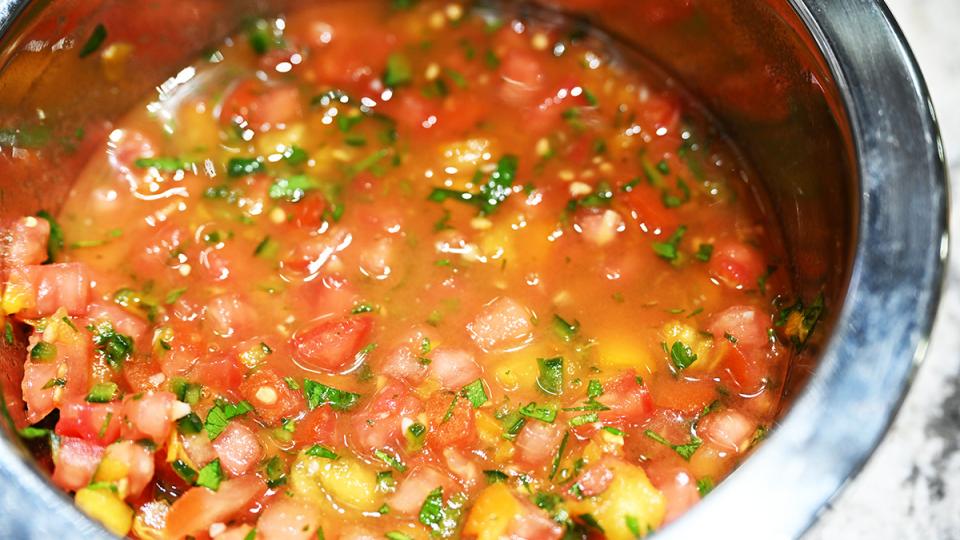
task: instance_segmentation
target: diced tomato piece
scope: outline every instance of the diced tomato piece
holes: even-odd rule
[[[402,515],[409,516],[417,514],[430,492],[439,487],[443,488],[444,492],[449,492],[453,482],[449,477],[435,468],[427,465],[422,465],[411,471],[407,477],[401,480],[396,491],[388,498],[387,502],[391,509]]]
[[[238,422],[230,422],[223,431],[212,443],[224,469],[233,476],[241,476],[251,471],[257,464],[263,455],[263,450],[255,433],[248,427]]]
[[[265,540],[310,540],[316,538],[317,529],[320,527],[321,521],[319,510],[315,506],[299,500],[279,497],[273,500],[262,513],[257,523],[258,538]]]
[[[60,405],[60,418],[55,428],[55,432],[60,436],[81,438],[95,443],[99,445],[106,445],[112,443],[120,436],[121,422],[120,403],[98,403],[77,402]]]
[[[653,404],[648,390],[631,369],[603,385],[604,394],[598,399],[610,409],[599,413],[600,420],[606,423],[619,422],[630,425],[637,424],[647,419],[653,411]]]
[[[410,384],[417,384],[425,378],[429,370],[429,366],[424,357],[418,350],[419,346],[411,343],[405,343],[388,351],[385,355],[380,372],[385,375],[401,380]]]
[[[104,447],[79,438],[63,437],[60,442],[59,451],[54,454],[54,463],[53,482],[58,486],[68,491],[75,491],[89,484],[104,452]]]
[[[545,423],[537,420],[529,419],[517,436],[515,444],[516,448],[516,462],[532,470],[540,469],[550,463],[563,437],[564,432],[558,425]]]
[[[190,489],[174,502],[167,513],[164,534],[166,538],[181,539],[188,535],[194,535],[207,531],[210,525],[219,522],[226,522],[233,516],[243,510],[265,491],[266,485],[255,475],[249,475],[222,482],[217,492],[204,487],[195,487]]]
[[[237,84],[221,105],[219,116],[221,123],[225,125],[231,124],[246,125],[259,131],[264,131],[299,120],[302,115],[299,90],[295,86],[283,84],[267,84],[255,79],[248,79]]]
[[[364,248],[360,255],[360,269],[361,273],[368,277],[378,280],[386,279],[392,272],[392,265],[394,265],[395,254],[394,243],[392,239],[388,237],[383,237],[375,240]]]
[[[143,233],[143,242],[134,243],[131,259],[134,268],[139,274],[147,275],[170,268],[181,261],[176,257],[181,247],[189,237],[188,233],[182,226],[166,221],[163,225],[149,229]]]
[[[146,486],[153,480],[155,468],[154,454],[142,445],[132,441],[121,441],[108,446],[103,456],[102,461],[112,460],[126,465],[127,493],[127,498],[135,499],[141,494]]]
[[[484,306],[476,318],[466,326],[473,339],[484,351],[501,350],[510,350],[520,348],[532,339],[533,326],[531,321],[532,313],[524,306],[514,299],[507,297],[499,297]]]
[[[209,463],[218,457],[217,453],[206,432],[201,431],[200,433],[192,434],[181,434],[181,443],[188,456],[197,467],[202,467]]]
[[[81,263],[57,263],[48,265],[33,265],[24,267],[23,271],[30,283],[35,296],[35,307],[20,312],[27,317],[40,317],[52,315],[58,308],[63,307],[69,315],[85,315],[87,309],[90,287],[87,268]]]
[[[481,479],[481,473],[480,468],[476,462],[471,458],[472,454],[457,448],[449,447],[443,449],[443,454],[444,462],[449,470],[458,478],[465,487],[469,488],[478,483]]]
[[[436,379],[445,390],[458,390],[464,386],[478,379],[482,374],[482,370],[470,352],[462,349],[440,347],[429,354],[429,368],[430,376]]]
[[[653,462],[644,469],[650,481],[663,494],[666,505],[666,512],[663,523],[668,523],[679,517],[700,500],[700,495],[696,484],[696,480],[685,466],[675,464],[675,462]]]
[[[336,413],[328,406],[321,406],[307,413],[301,420],[297,422],[293,437],[299,446],[309,446],[315,444],[330,444],[336,440]]]
[[[307,194],[302,200],[288,205],[286,211],[292,225],[301,229],[314,230],[318,228],[325,222],[324,213],[328,208],[327,201],[322,197],[317,195]]]
[[[116,305],[93,302],[87,307],[87,316],[94,324],[104,321],[110,322],[116,332],[129,336],[136,342],[145,334],[149,326],[147,322],[141,318],[127,311]]]
[[[708,415],[697,424],[697,432],[702,438],[722,450],[738,453],[746,449],[757,429],[757,423],[745,415],[733,409],[725,409]]]
[[[614,477],[614,472],[602,461],[590,465],[581,473],[575,484],[579,486],[582,494],[587,497],[592,497],[601,494],[608,488]]]
[[[140,131],[128,129],[120,129],[112,132],[107,145],[107,155],[109,163],[121,179],[129,183],[131,189],[136,190],[143,178],[143,171],[135,171],[135,163],[137,159],[153,157],[156,155],[156,145],[151,138]]]
[[[10,242],[6,254],[7,263],[14,266],[37,265],[47,260],[47,244],[50,233],[50,223],[45,219],[30,216],[21,218],[14,222],[10,230]]]
[[[763,313],[758,309],[751,306],[745,306],[741,305],[728,308],[716,315],[708,329],[717,340],[732,341],[725,336],[732,336],[736,342],[736,346],[741,349],[762,347],[769,343],[768,329],[772,326],[771,316]]]
[[[708,268],[711,274],[730,287],[748,289],[756,287],[759,278],[765,270],[765,263],[761,254],[754,249],[740,242],[724,242],[716,245],[710,259]]]
[[[57,362],[48,362],[40,363],[27,360],[24,364],[24,376],[21,386],[22,395],[27,407],[26,421],[32,424],[40,421],[56,408],[55,395],[55,387],[47,387],[49,383],[57,378],[59,365]]]
[[[681,110],[679,100],[665,95],[650,95],[640,105],[637,112],[638,116],[637,120],[643,129],[654,136],[662,136],[668,133],[673,133],[678,130]]]
[[[282,418],[291,418],[305,408],[305,403],[301,394],[291,389],[279,374],[271,368],[261,368],[250,375],[241,385],[241,392],[243,396],[254,408],[258,416],[270,425],[278,424]]]
[[[306,366],[333,372],[340,372],[352,366],[356,361],[356,355],[365,344],[373,326],[372,317],[360,315],[346,317],[322,319],[299,331],[291,338],[290,343],[293,350],[294,358]]]
[[[563,528],[541,509],[522,500],[523,510],[514,516],[507,528],[506,534],[507,538],[516,539],[559,540],[563,534]]]
[[[206,320],[209,324],[211,331],[217,336],[227,338],[248,332],[255,328],[257,319],[256,311],[239,294],[227,293],[212,298],[208,303],[206,309]]]
[[[401,91],[393,99],[382,106],[383,111],[396,120],[398,129],[408,133],[422,134],[431,130],[438,125],[441,114],[441,109],[438,103],[413,92]]]
[[[713,379],[693,380],[682,377],[676,377],[671,373],[659,372],[647,377],[649,385],[645,385],[649,390],[653,404],[657,407],[670,409],[692,414],[700,411],[716,399],[717,385]]]
[[[237,359],[232,355],[220,354],[200,359],[190,372],[189,378],[222,394],[235,394],[243,381],[243,370]]]
[[[355,414],[349,424],[354,430],[351,439],[355,447],[364,451],[372,451],[378,448],[388,447],[399,447],[402,434],[402,418],[414,419],[417,414],[423,410],[423,406],[419,399],[408,390],[406,386],[396,380],[388,379],[387,383],[379,390],[362,410]]]
[[[428,444],[434,448],[439,449],[454,447],[462,448],[471,446],[475,441],[477,435],[476,431],[473,407],[469,400],[463,398],[452,392],[440,391],[432,394],[425,404],[425,409],[430,426],[430,431],[427,440]]]
[[[498,95],[504,102],[515,107],[525,107],[533,105],[540,101],[546,75],[543,64],[533,51],[521,49],[515,49],[505,55],[499,69],[499,74],[502,81],[499,88]]]
[[[190,409],[188,405],[178,402],[173,394],[169,392],[145,392],[147,393],[128,396],[123,400],[123,412],[125,420],[122,431],[125,438],[136,440],[147,438],[158,444],[163,444],[170,432],[173,422],[189,413]]]
[[[628,215],[638,223],[643,231],[655,235],[668,235],[677,228],[679,224],[674,212],[663,205],[661,193],[652,186],[644,184],[638,184],[621,198],[628,208]]]
[[[597,246],[606,246],[615,240],[618,233],[625,231],[625,225],[623,219],[618,212],[610,209],[599,211],[587,210],[579,211],[575,217],[574,229],[587,241]]]

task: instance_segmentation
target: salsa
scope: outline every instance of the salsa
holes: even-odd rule
[[[776,415],[789,362],[816,322],[822,306],[792,303],[787,257],[752,173],[711,118],[664,75],[595,31],[558,19],[444,2],[326,2],[275,18],[257,20],[172,77],[116,124],[84,169],[60,212],[23,217],[9,228],[2,300],[10,342],[14,323],[31,328],[22,385],[28,423],[19,432],[50,455],[53,482],[75,495],[76,505],[117,535],[148,539],[417,539],[457,537],[482,539],[639,538],[672,521],[710,492],[760,440]],[[84,54],[106,54],[116,43],[104,32]]]

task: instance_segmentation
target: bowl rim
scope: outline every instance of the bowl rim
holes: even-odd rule
[[[679,520],[658,532],[657,539],[687,538],[706,530],[747,538],[793,538],[802,535],[824,507],[861,468],[891,425],[925,352],[941,296],[947,259],[948,209],[948,179],[936,116],[920,69],[899,27],[882,1],[845,3],[828,0],[786,0],[809,32],[833,75],[851,129],[859,198],[855,250],[845,299],[817,366],[798,397],[764,444],[708,497]],[[52,535],[105,539],[114,537],[76,508],[71,498],[55,487],[18,443],[0,436],[0,477],[7,487],[0,491],[4,529],[19,538],[48,538]],[[31,0],[0,0],[0,35],[4,34]],[[830,430],[818,429],[829,420]],[[57,516],[39,520],[34,516]]]
[[[892,423],[926,351],[944,285],[948,254],[948,176],[937,119],[923,76],[903,34],[883,0],[851,3],[828,0],[787,0],[812,37],[833,76],[852,135],[859,200],[852,268],[843,304],[814,371],[789,410],[762,445],[710,495],[678,521],[657,534],[658,539],[688,538],[704,529],[745,538],[798,538],[809,528],[829,502],[858,474]]]

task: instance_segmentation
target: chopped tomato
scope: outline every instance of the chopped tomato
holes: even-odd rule
[[[452,447],[467,447],[472,445],[476,438],[476,432],[473,407],[469,400],[459,397],[456,393],[442,391],[433,393],[426,403],[425,409],[430,426],[430,430],[427,440],[428,444],[437,449]]]
[[[373,326],[372,317],[360,315],[320,320],[297,332],[290,341],[295,359],[309,367],[334,372],[342,371],[354,365],[356,355],[365,344]]]
[[[296,87],[282,84],[267,84],[255,79],[248,79],[238,84],[226,98],[220,107],[220,122],[225,125],[234,124],[263,131],[298,120],[302,114],[299,91]]]
[[[666,505],[665,523],[669,523],[679,517],[700,500],[700,496],[695,479],[686,466],[674,464],[656,464],[644,468],[650,481],[663,495]]]
[[[103,446],[79,438],[69,437],[63,437],[60,442],[59,449],[54,455],[54,470],[52,478],[56,485],[68,491],[75,491],[89,484],[104,452]]]
[[[34,265],[40,264],[47,259],[47,244],[50,233],[50,226],[48,220],[31,216],[22,218],[15,221],[10,229],[10,243],[6,253],[6,259],[8,264],[17,266]]]
[[[279,374],[269,368],[263,368],[252,373],[242,384],[240,388],[241,394],[254,408],[257,414],[261,418],[269,425],[277,425],[282,418],[291,418],[306,406],[301,394],[292,390]]]
[[[540,470],[549,464],[555,455],[564,435],[563,430],[557,425],[529,419],[517,436],[515,444],[516,448],[516,458],[517,462],[532,470]]]
[[[761,255],[745,244],[737,242],[725,242],[715,246],[709,264],[710,273],[730,287],[748,289],[757,287],[758,280],[765,270],[765,264]]]
[[[423,408],[422,403],[399,381],[388,379],[387,383],[377,392],[362,410],[356,413],[350,423],[353,430],[351,440],[360,451],[370,451],[385,447],[400,447],[399,441],[402,436],[402,422],[404,418],[413,419]]]
[[[224,522],[244,509],[266,489],[266,485],[255,475],[247,475],[221,483],[217,492],[204,487],[195,487],[190,489],[172,504],[167,514],[164,532],[167,538],[177,539],[207,531],[210,525],[219,522]]]
[[[114,441],[120,436],[121,422],[120,403],[89,403],[84,401],[60,405],[60,418],[55,428],[55,432],[60,436],[81,438],[95,443],[99,445],[107,445]]]
[[[603,385],[603,395],[598,399],[610,409],[599,413],[600,420],[606,423],[621,423],[632,425],[642,422],[648,418],[654,409],[650,394],[645,384],[630,370]]]
[[[464,386],[478,379],[482,374],[482,370],[475,360],[473,354],[463,349],[441,347],[429,353],[429,368],[430,376],[436,379],[445,390],[458,390]]]
[[[563,533],[563,528],[541,509],[524,501],[522,505],[524,510],[514,516],[507,528],[507,537],[513,539],[561,540]]]
[[[499,297],[484,306],[467,328],[475,342],[485,351],[516,349],[526,344],[532,337],[533,326],[531,320],[533,314],[524,306],[514,299],[507,297]]]
[[[96,474],[115,474],[116,469],[123,471],[123,477],[126,481],[126,498],[136,499],[153,479],[155,468],[154,454],[144,446],[133,441],[121,441],[107,446],[100,465],[101,471]],[[103,480],[116,483],[119,478],[108,477]]]
[[[679,226],[675,213],[663,205],[661,193],[652,186],[644,184],[636,184],[629,192],[624,195],[623,199],[629,210],[628,215],[638,223],[642,231],[654,235],[668,235]]]
[[[232,476],[240,476],[252,471],[263,455],[263,450],[256,434],[248,427],[238,422],[230,422],[219,436],[212,443],[223,468]]]
[[[122,433],[125,438],[136,440],[147,438],[158,444],[163,444],[170,432],[174,421],[188,414],[190,410],[188,405],[178,402],[173,394],[169,392],[148,392],[141,394],[128,395],[124,400],[122,409],[125,421],[122,427]]]
[[[583,471],[576,481],[576,485],[580,487],[580,492],[587,497],[592,497],[603,493],[609,486],[614,477],[614,472],[603,462],[601,461],[590,465]]]
[[[257,523],[257,529],[258,537],[264,540],[310,540],[317,537],[317,530],[320,526],[320,512],[315,506],[299,500],[281,497],[273,499],[261,515]]]
[[[210,330],[219,337],[228,338],[249,332],[255,327],[257,318],[256,312],[240,295],[228,293],[214,297],[206,306],[206,315],[210,325]]]
[[[80,263],[58,263],[47,265],[33,265],[23,267],[23,271],[34,295],[34,306],[21,312],[24,317],[40,317],[52,315],[58,308],[63,307],[69,315],[84,315],[87,310],[90,286],[86,266]]]
[[[399,484],[396,491],[390,496],[387,502],[391,509],[402,515],[408,516],[417,514],[430,492],[439,487],[444,489],[444,492],[450,492],[450,487],[454,484],[449,477],[433,467],[424,465],[418,467],[409,473]]]
[[[235,394],[243,381],[243,371],[240,364],[233,355],[219,354],[206,357],[201,357],[195,366],[191,369],[189,378],[205,386],[221,393],[230,394]]]
[[[771,328],[771,317],[754,307],[741,305],[728,308],[716,315],[708,330],[714,335],[715,339],[721,339],[735,344],[740,349],[761,347],[769,343],[768,329]]]
[[[738,453],[744,451],[749,445],[750,441],[757,429],[757,423],[735,409],[725,409],[708,415],[697,424],[697,432],[705,440],[722,450]]]
[[[328,406],[321,406],[309,412],[295,424],[294,439],[299,445],[308,447],[314,444],[330,444],[336,440],[336,413]]]

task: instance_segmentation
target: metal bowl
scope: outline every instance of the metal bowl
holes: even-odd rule
[[[801,536],[827,502],[858,471],[891,423],[926,347],[941,291],[947,248],[947,181],[936,119],[920,72],[898,27],[880,0],[853,2],[819,0],[551,0],[547,8],[569,11],[641,52],[699,97],[732,135],[762,179],[770,204],[767,215],[780,221],[792,260],[791,277],[805,300],[823,293],[827,312],[805,353],[795,362],[785,387],[786,400],[779,421],[761,447],[707,498],[684,517],[656,534],[658,538],[690,538],[708,531],[720,537],[785,538]],[[84,157],[83,145],[68,141],[79,125],[115,118],[209,45],[225,36],[251,14],[282,11],[309,0],[143,0],[0,0],[0,223],[41,208],[59,208]],[[55,489],[6,424],[0,441],[0,532],[10,538],[106,538],[110,535],[75,509],[70,498]],[[81,58],[78,51],[94,27],[152,16],[158,22],[131,38],[135,43],[167,44],[163,58],[134,54],[135,75],[111,83],[95,67],[96,57]],[[17,420],[25,341],[18,331],[14,345],[0,344],[0,385],[7,408]],[[670,5],[692,10],[682,21],[670,20]]]

